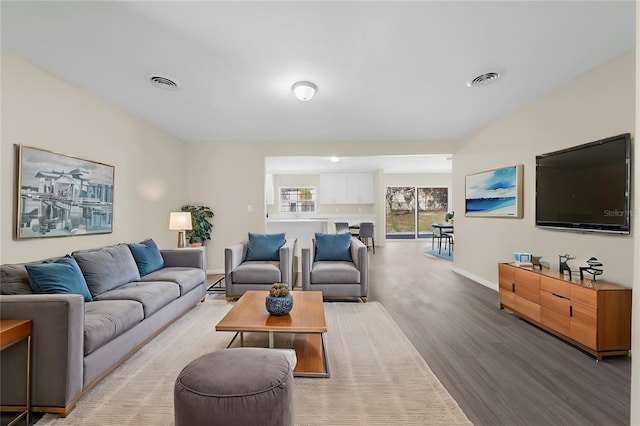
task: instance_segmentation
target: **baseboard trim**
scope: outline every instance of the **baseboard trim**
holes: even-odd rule
[[[481,277],[471,273],[463,269],[453,266],[452,266],[451,270],[456,273],[463,276],[476,282],[497,292],[498,290],[498,285]]]

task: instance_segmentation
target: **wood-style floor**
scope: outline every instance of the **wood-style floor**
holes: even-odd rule
[[[376,255],[370,254],[370,280],[369,299],[383,304],[444,386],[475,425],[628,425],[630,420],[630,383],[631,363],[629,357],[614,357],[598,362],[591,356],[500,309],[496,292],[451,271],[452,262],[423,254],[424,241],[386,242],[385,247],[376,247]]]

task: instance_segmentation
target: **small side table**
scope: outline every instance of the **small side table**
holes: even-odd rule
[[[0,351],[1,351],[25,339],[27,340],[27,355],[26,378],[26,395],[25,410],[12,420],[7,426],[14,425],[25,416],[27,426],[29,425],[30,403],[30,393],[31,357],[31,320],[0,320]]]

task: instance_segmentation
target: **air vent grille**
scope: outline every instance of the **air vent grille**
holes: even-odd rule
[[[150,83],[155,86],[170,90],[176,90],[180,87],[175,81],[169,78],[160,76],[150,76],[149,79]]]
[[[487,72],[489,73],[481,74],[474,78],[466,84],[470,87],[476,87],[486,85],[491,83],[495,81],[502,76],[501,74],[496,72]]]

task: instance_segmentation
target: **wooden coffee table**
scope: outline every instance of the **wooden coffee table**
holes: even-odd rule
[[[269,291],[246,291],[225,316],[215,325],[216,331],[231,331],[236,332],[228,347],[240,336],[240,346],[244,345],[244,332],[265,332],[269,334],[269,347],[274,348],[274,333],[294,333],[293,348],[296,352],[297,364],[294,370],[294,376],[303,377],[329,377],[329,368],[324,335],[327,331],[322,295],[322,291],[291,291],[294,300],[292,312],[283,316],[272,316],[266,310],[264,301]]]

